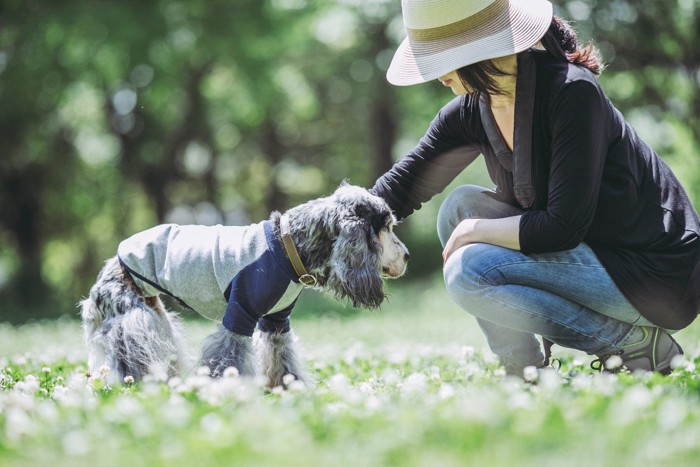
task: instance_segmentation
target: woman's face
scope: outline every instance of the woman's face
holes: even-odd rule
[[[455,95],[463,95],[468,93],[458,75],[456,70],[449,73],[438,78],[439,81],[445,86],[451,88],[451,89]]]

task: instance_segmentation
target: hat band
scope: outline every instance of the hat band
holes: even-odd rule
[[[506,10],[507,12],[509,0],[496,0],[485,8],[478,12],[459,21],[445,25],[433,28],[417,29],[405,28],[410,41],[429,41],[443,39],[458,35],[488,23],[494,20]]]

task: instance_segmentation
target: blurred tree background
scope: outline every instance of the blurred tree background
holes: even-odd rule
[[[76,313],[76,304],[88,291],[104,259],[114,254],[118,241],[157,222],[242,224],[262,220],[270,213],[331,192],[343,178],[367,187],[417,142],[440,107],[453,96],[436,82],[409,88],[392,88],[383,77],[395,47],[404,36],[399,0],[225,0],[81,1],[1,0],[0,5],[0,319],[16,322]],[[555,2],[555,13],[573,21],[582,39],[594,39],[609,66],[600,79],[613,102],[676,171],[697,204],[700,200],[700,41],[700,0],[564,0]],[[442,263],[434,225],[439,202],[434,200],[409,219],[397,230],[413,252],[407,281],[438,272]],[[479,161],[455,181],[490,184]]]

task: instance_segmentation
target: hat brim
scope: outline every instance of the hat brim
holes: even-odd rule
[[[534,46],[544,35],[550,26],[552,18],[552,4],[548,1],[534,0],[510,0],[509,7],[487,24],[482,25],[479,29],[483,31],[498,31],[491,34],[477,33],[470,31],[444,39],[423,42],[412,41],[407,37],[400,45],[394,55],[386,76],[390,83],[399,86],[407,86],[427,82],[470,64],[514,54]]]

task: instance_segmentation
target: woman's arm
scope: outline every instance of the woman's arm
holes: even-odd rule
[[[425,135],[414,149],[377,180],[371,192],[385,199],[398,218],[406,218],[436,194],[441,192],[455,177],[478,157],[481,151],[470,131],[464,113],[469,104],[464,101],[470,97],[458,97],[443,107],[433,121]]]
[[[586,236],[595,216],[608,148],[608,132],[610,128],[609,107],[595,78],[576,80],[566,84],[553,102],[550,116],[551,126],[551,154],[546,209],[527,211],[521,216],[520,231],[521,251],[527,254],[568,250],[577,246]]]
[[[498,219],[484,219],[472,218],[463,220],[455,229],[447,242],[443,251],[443,259],[445,263],[450,255],[458,249],[463,246],[474,243],[486,243],[515,250],[520,250],[519,231],[521,215]]]

